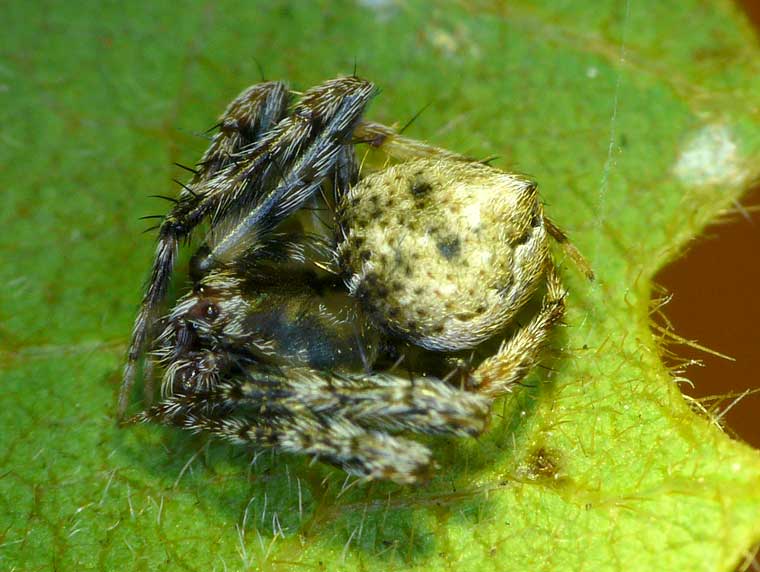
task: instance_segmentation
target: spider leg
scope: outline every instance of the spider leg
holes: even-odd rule
[[[138,362],[149,343],[158,308],[165,296],[176,259],[179,242],[188,236],[193,229],[202,219],[209,206],[203,192],[197,189],[229,164],[230,158],[240,147],[245,146],[268,131],[273,123],[284,113],[287,103],[287,89],[281,82],[267,82],[250,87],[234,100],[222,117],[222,130],[214,138],[191,182],[185,186],[176,205],[160,225],[159,236],[151,274],[134,325],[126,363],[124,368],[117,409],[118,418],[122,418],[126,410],[130,391],[135,381]]]
[[[293,454],[302,455],[340,467],[349,474],[369,480],[390,480],[400,484],[410,484],[426,480],[432,473],[432,454],[428,448],[416,442],[387,434],[381,431],[367,430],[343,418],[332,419],[305,414],[300,414],[288,420],[279,420],[274,423],[262,423],[246,418],[189,417],[185,421],[185,428],[207,431],[235,444],[252,444]]]
[[[292,453],[304,454],[330,462],[357,476],[388,479],[401,483],[418,482],[430,473],[430,452],[420,444],[386,434],[410,429],[419,433],[470,436],[478,434],[484,429],[489,412],[490,401],[487,397],[458,389],[440,380],[432,378],[409,379],[387,374],[332,374],[303,368],[264,369],[250,366],[214,385],[208,385],[190,393],[173,394],[137,417],[136,421],[155,421],[199,431],[204,430],[238,443],[252,443]],[[191,360],[181,360],[177,372],[180,376]],[[201,365],[191,365],[194,372],[204,376]]]
[[[205,431],[237,444],[250,444],[294,454],[305,455],[340,467],[350,474],[371,480],[378,479],[391,480],[401,484],[414,483],[427,478],[431,472],[431,452],[424,445],[379,431],[366,429],[344,417],[317,414],[295,400],[286,408],[281,405],[273,410],[260,408],[231,408],[223,402],[196,394],[191,396],[173,396],[134,418],[135,421],[157,421],[198,432]],[[277,391],[270,389],[269,397],[276,401]]]
[[[234,443],[250,443],[272,447],[284,452],[309,456],[316,460],[327,462],[341,468],[349,474],[369,480],[390,480],[400,484],[411,484],[427,480],[432,472],[432,454],[428,448],[414,441],[390,435],[381,431],[367,430],[345,419],[301,415],[290,420],[273,425],[254,424],[247,420],[236,419],[224,420],[209,420],[209,426],[203,428]]]
[[[333,418],[343,417],[367,429],[382,428],[393,432],[407,430],[428,434],[445,434],[463,436],[475,436],[483,430],[489,413],[490,401],[482,396],[461,390],[433,377],[411,379],[385,373],[377,374],[352,373],[340,374],[304,368],[285,368],[267,373],[251,369],[241,380],[217,387],[218,398],[231,407],[238,408],[275,410],[281,406],[281,415],[303,407],[315,415]]]
[[[218,131],[198,164],[199,168],[190,184],[193,187],[217,174],[222,169],[235,162],[237,154],[260,139],[266,132],[283,117],[289,98],[286,85],[281,82],[264,82],[248,87],[230,102],[217,123]]]
[[[579,251],[569,240],[568,236],[551,220],[544,215],[544,225],[549,235],[562,247],[566,254],[573,262],[576,266],[586,277],[589,281],[593,281],[595,278],[594,272],[588,262]]]
[[[265,173],[279,168],[279,180],[270,191],[262,194],[251,208],[239,211],[217,221],[208,239],[209,251],[197,265],[203,271],[232,262],[241,255],[255,250],[261,239],[281,222],[303,206],[317,191],[334,170],[341,157],[345,155],[353,131],[374,91],[373,83],[348,76],[334,80],[307,93],[293,114],[278,124],[275,132],[285,129],[285,134],[301,133],[292,146],[300,148],[297,154],[288,149],[282,161],[275,156],[261,166]],[[240,174],[232,178],[216,177],[212,183],[236,187]],[[256,157],[253,162],[257,164],[266,152]],[[241,172],[248,173],[251,167],[247,166]]]
[[[272,233],[262,239],[253,253],[247,253],[239,261],[241,266],[245,268],[247,272],[253,272],[264,263],[277,263],[279,268],[287,269],[288,264],[300,269],[311,267],[335,276],[339,270],[335,267],[332,241],[321,235],[313,233]]]
[[[379,123],[363,121],[356,126],[354,131],[355,143],[366,143],[372,148],[382,150],[395,159],[402,161],[423,158],[437,158],[472,162],[476,160],[463,155],[410,138],[403,136],[394,129]]]
[[[466,388],[493,399],[511,391],[511,387],[522,380],[538,361],[540,353],[554,326],[564,318],[566,292],[563,287],[556,269],[552,263],[546,273],[547,292],[543,300],[541,309],[527,324],[519,329],[510,339],[505,341],[495,355],[483,361],[477,369],[471,374]]]
[[[233,155],[234,162],[203,183],[201,188],[207,204],[198,204],[198,213],[192,212],[189,216],[211,216],[212,226],[227,217],[231,210],[240,210],[239,207],[265,203],[277,178],[282,179],[295,161],[302,163],[304,150],[312,146],[319,139],[325,139],[325,129],[329,124],[334,129],[342,121],[348,121],[352,128],[369,99],[374,93],[374,87],[370,82],[354,77],[342,77],[325,82],[305,92],[290,114],[282,119],[260,139]]]
[[[336,166],[333,184],[333,205],[338,205],[343,196],[359,181],[359,166],[353,149],[346,145],[341,151]]]

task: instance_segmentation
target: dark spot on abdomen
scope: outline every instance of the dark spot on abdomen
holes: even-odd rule
[[[432,189],[432,185],[428,182],[423,179],[417,179],[411,182],[410,189],[411,194],[415,197],[421,197],[428,194]]]
[[[450,235],[450,236],[442,239],[437,242],[436,245],[439,252],[445,259],[452,260],[458,257],[461,251],[461,243],[459,237],[455,235]]]

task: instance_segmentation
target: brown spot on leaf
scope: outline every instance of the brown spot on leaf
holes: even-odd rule
[[[558,452],[543,446],[540,446],[531,452],[527,459],[527,468],[530,477],[535,480],[557,480],[561,472],[561,460]]]

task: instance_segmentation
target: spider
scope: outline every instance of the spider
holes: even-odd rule
[[[307,456],[339,466],[351,475],[405,484],[426,481],[435,466],[430,449],[400,433],[476,436],[485,429],[493,400],[517,385],[537,362],[551,330],[563,319],[566,295],[549,250],[551,236],[590,274],[581,257],[559,228],[544,215],[534,182],[461,155],[405,137],[389,127],[362,119],[365,108],[376,92],[373,84],[354,75],[330,80],[303,93],[293,105],[294,93],[283,82],[263,82],[249,87],[228,105],[208,148],[168,214],[161,220],[153,267],[134,326],[119,397],[118,414],[123,419],[144,352],[152,351],[142,370],[148,408],[133,418],[208,432],[228,440]],[[180,246],[204,220],[211,229],[189,262],[192,287],[165,317],[159,317]],[[388,159],[382,168],[360,166],[355,154],[358,145],[383,152]],[[516,316],[545,285],[541,306],[525,324],[516,328]],[[162,400],[151,406],[153,361],[163,366]]]

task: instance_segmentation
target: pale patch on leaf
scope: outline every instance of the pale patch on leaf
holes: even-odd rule
[[[747,178],[749,172],[738,153],[735,137],[727,125],[707,125],[691,136],[681,152],[674,168],[675,174],[683,184],[691,186],[703,186],[718,185],[737,186],[742,184]]]

